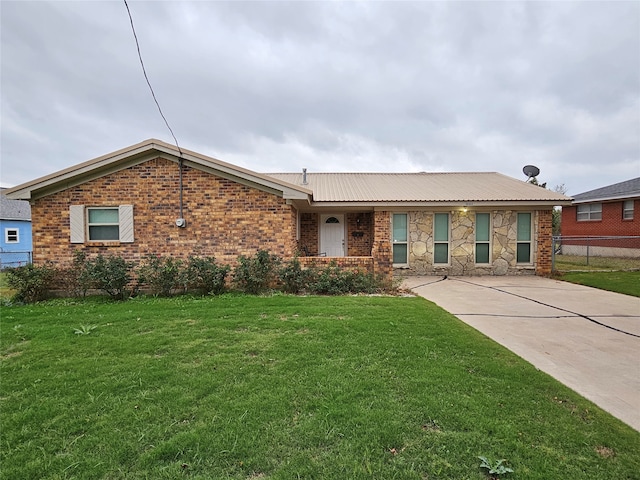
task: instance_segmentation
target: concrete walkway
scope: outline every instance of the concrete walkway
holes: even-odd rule
[[[504,346],[634,428],[640,432],[640,298],[600,290],[545,278],[531,276],[513,277],[447,277],[408,277],[404,282],[404,287],[435,303],[468,324]]]

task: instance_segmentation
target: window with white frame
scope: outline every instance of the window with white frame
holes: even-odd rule
[[[623,220],[633,220],[634,216],[634,201],[632,200],[628,200],[623,202]]]
[[[516,257],[517,263],[531,263],[531,251],[532,229],[532,220],[531,213],[517,213],[517,246]]]
[[[592,204],[582,204],[577,206],[577,221],[593,221],[602,220],[602,203],[594,203]]]
[[[70,243],[101,242],[111,242],[130,243],[134,241],[133,215],[133,205],[124,205],[104,207],[86,207],[82,205],[72,205],[69,212],[70,228]]]
[[[87,208],[87,221],[88,239],[91,241],[118,241],[120,237],[119,232],[119,208]]]
[[[434,264],[449,264],[449,213],[436,213],[434,216]]]
[[[490,263],[490,213],[476,213],[475,218],[476,218],[475,241],[475,263],[480,264],[486,264]]]
[[[15,228],[6,228],[5,231],[5,243],[19,243],[19,229]]]
[[[408,263],[408,215],[405,213],[394,213],[392,217],[392,234],[393,264],[403,265]]]

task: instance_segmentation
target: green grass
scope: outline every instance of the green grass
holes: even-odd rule
[[[554,261],[555,269],[560,272],[577,271],[625,271],[640,270],[640,258],[601,257],[595,256],[590,256],[587,264],[587,257],[575,255],[556,255]]]
[[[0,479],[12,479],[486,479],[477,456],[505,460],[514,471],[506,479],[640,479],[640,434],[428,301],[418,298],[388,297],[253,297],[226,295],[216,298],[135,299],[117,304],[96,300],[81,302],[58,301],[23,307],[3,307],[0,322],[1,383],[0,388]]]
[[[6,272],[0,272],[0,300],[4,299],[9,300],[16,292],[9,287],[7,281],[7,276]]]
[[[566,281],[624,294],[640,297],[640,271],[620,271],[616,272],[568,272],[560,274],[557,278]]]

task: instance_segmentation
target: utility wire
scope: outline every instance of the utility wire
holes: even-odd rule
[[[182,158],[182,151],[178,143],[178,141],[163,112],[157,99],[148,77],[144,64],[142,57],[138,40],[133,21],[131,13],[128,5],[127,0],[123,0],[129,16],[131,26],[137,49],[139,59],[146,82],[150,90],[151,94],[160,114],[172,136],[174,140],[180,155],[180,158]]]

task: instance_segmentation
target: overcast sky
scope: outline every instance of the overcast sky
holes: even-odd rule
[[[552,188],[563,183],[570,195],[640,176],[640,2],[313,2],[142,2],[128,1],[149,78],[164,113],[182,147],[260,172],[313,171],[497,171],[523,180],[522,166],[533,163],[542,171],[537,179]],[[144,79],[124,2],[1,1],[1,184],[13,186],[153,137],[173,143]]]

